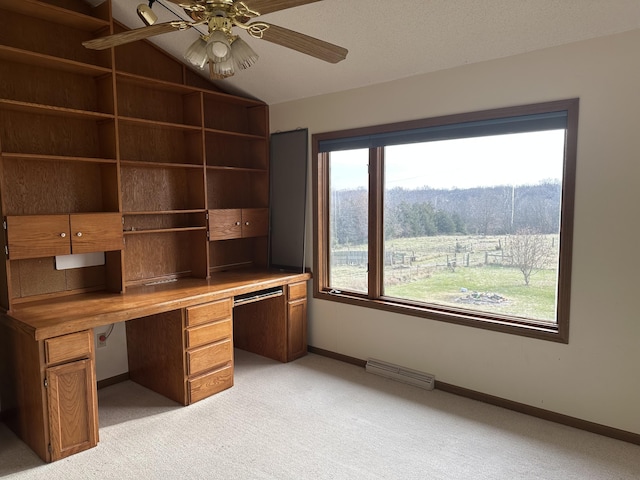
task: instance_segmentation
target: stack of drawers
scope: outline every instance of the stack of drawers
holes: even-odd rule
[[[225,389],[233,386],[233,332],[232,315],[233,303],[231,298],[186,308],[185,323],[186,332],[185,336],[186,348],[187,403],[191,404]]]

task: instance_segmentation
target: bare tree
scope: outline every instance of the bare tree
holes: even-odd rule
[[[524,277],[525,285],[529,285],[531,276],[536,273],[544,267],[551,255],[552,248],[545,236],[527,228],[526,229],[518,230],[515,235],[510,237],[510,252],[513,264],[520,270]]]

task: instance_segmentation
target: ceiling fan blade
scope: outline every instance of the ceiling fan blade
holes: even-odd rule
[[[86,48],[97,50],[101,50],[144,39],[153,36],[170,32],[177,30],[184,30],[191,27],[192,23],[181,21],[174,21],[147,26],[115,34],[86,41],[82,43]]]
[[[250,9],[262,15],[263,15],[277,11],[299,6],[316,2],[322,0],[242,0],[243,3]]]
[[[345,59],[348,52],[348,50],[344,48],[307,35],[274,25],[264,24],[270,27],[263,30],[261,38],[265,40],[297,51],[331,63],[337,63]]]

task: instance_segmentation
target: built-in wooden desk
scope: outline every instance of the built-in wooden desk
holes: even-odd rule
[[[95,371],[94,328],[120,322],[127,322],[127,345],[130,379],[185,405],[198,401],[233,385],[233,347],[241,348],[284,362],[292,360],[306,354],[306,284],[311,275],[251,270],[217,272],[208,280],[188,278],[171,282],[128,288],[125,294],[89,293],[19,304],[0,318],[0,344],[3,352],[0,389],[3,419],[44,461],[52,461],[98,445],[97,397]]]

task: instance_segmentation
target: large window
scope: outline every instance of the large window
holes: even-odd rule
[[[315,216],[315,297],[558,341],[568,342],[573,204],[575,176],[578,99],[554,102],[313,135]]]

